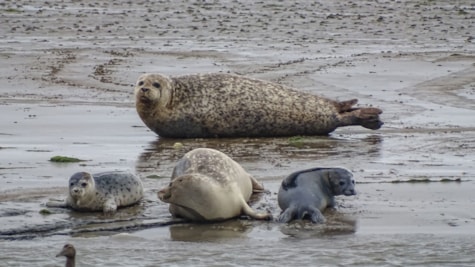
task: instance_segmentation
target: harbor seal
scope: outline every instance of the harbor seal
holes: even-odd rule
[[[324,223],[325,219],[321,212],[328,207],[336,207],[334,196],[341,195],[351,196],[356,194],[354,187],[355,183],[352,175],[348,170],[341,168],[314,168],[295,172],[291,174],[283,180],[278,193],[278,203],[282,211],[278,219],[281,222],[287,223],[295,219],[303,219],[307,217],[314,223]]]
[[[48,202],[45,206],[52,207],[58,207],[69,208],[81,211],[102,211],[109,214],[114,212],[120,207],[132,205],[140,201],[143,197],[143,187],[139,178],[132,174],[127,172],[122,172],[115,171],[111,172],[105,172],[92,175],[87,172],[78,172],[71,176],[69,180],[69,193],[67,199],[63,203]]]
[[[62,249],[56,256],[57,257],[63,256],[67,258],[66,259],[65,267],[75,267],[75,261],[76,251],[73,245],[68,243],[69,244],[65,244]]]
[[[134,89],[136,109],[144,124],[161,137],[182,138],[239,137],[269,137],[307,135],[327,135],[338,127],[354,125],[360,125],[366,128],[375,130],[380,128],[383,124],[378,117],[383,112],[377,108],[354,108],[357,99],[339,102],[331,100],[323,97],[303,92],[275,83],[236,75],[217,73],[199,74],[171,77],[160,74],[144,74],[139,77]]]
[[[264,188],[236,162],[222,152],[213,149],[205,148],[199,148],[186,153],[177,163],[173,171],[170,184],[158,192],[158,197],[162,201],[170,204],[169,209],[170,213],[175,217],[179,217],[193,221],[220,221],[236,217],[242,215],[246,215],[252,218],[268,220],[273,217],[267,213],[257,213],[247,204],[253,192],[262,192]]]

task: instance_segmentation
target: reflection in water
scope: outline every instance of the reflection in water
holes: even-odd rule
[[[312,223],[308,220],[295,220],[290,223],[281,225],[280,230],[283,234],[288,236],[301,239],[302,238],[313,238],[327,236],[345,235],[354,234],[357,229],[357,220],[346,215],[330,210],[325,211],[326,223],[322,224],[316,224]]]
[[[136,168],[137,172],[143,175],[157,175],[161,177],[170,177],[171,173],[176,161],[189,151],[196,148],[204,147],[216,149],[228,155],[243,166],[247,170],[257,177],[283,176],[291,173],[287,169],[297,170],[311,167],[337,165],[342,166],[342,159],[351,159],[358,155],[374,158],[379,157],[383,137],[379,135],[354,135],[350,137],[341,135],[339,137],[327,136],[280,138],[229,138],[207,139],[166,139],[158,138],[146,148],[137,161]],[[182,146],[173,146],[180,142]],[[305,164],[307,167],[299,167]]]
[[[251,231],[252,224],[250,221],[238,220],[227,220],[227,221],[216,223],[188,224],[184,224],[172,225],[169,227],[171,239],[175,241],[188,241],[192,242],[215,241],[222,239],[245,237],[247,233]]]
[[[31,239],[48,236],[59,235],[86,236],[84,235],[92,236],[103,235],[107,233],[123,231],[129,231],[146,228],[156,224],[160,225],[165,224],[164,220],[157,222],[151,221],[154,219],[144,214],[147,207],[144,202],[140,204],[118,209],[114,215],[106,215],[101,212],[81,212],[68,209],[58,208],[43,209],[40,213],[36,207],[26,206],[21,210],[14,211],[9,209],[9,212],[0,214],[0,222],[4,222],[0,230],[0,239],[12,240]],[[24,224],[25,216],[29,217],[28,224]]]

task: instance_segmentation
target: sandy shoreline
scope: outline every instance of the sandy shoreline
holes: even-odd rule
[[[65,242],[74,242],[79,249],[82,266],[148,266],[163,265],[182,266],[245,265],[262,266],[292,264],[307,265],[317,258],[322,266],[349,265],[378,266],[469,266],[475,263],[473,239],[475,223],[472,207],[474,202],[475,174],[475,82],[474,5],[469,1],[451,1],[355,2],[245,2],[236,1],[170,2],[96,1],[92,3],[73,1],[44,3],[40,1],[18,1],[0,4],[0,115],[0,261],[12,266],[58,266],[63,261],[53,256]],[[309,92],[340,100],[358,98],[361,106],[372,105],[383,109],[384,127],[377,132],[355,127],[339,129],[327,137],[307,137],[297,144],[287,138],[162,140],[143,126],[134,109],[132,87],[137,77],[144,72],[161,72],[173,75],[200,72],[231,72],[282,83]],[[212,147],[227,153],[264,184],[269,191],[253,204],[254,208],[279,213],[276,196],[280,181],[293,171],[318,166],[341,166],[353,171],[357,181],[358,196],[338,198],[339,208],[326,214],[330,221],[324,226],[288,225],[241,220],[206,226],[158,226],[171,219],[165,205],[157,200],[156,191],[167,183],[176,160],[187,151],[197,147]],[[66,179],[77,170],[96,172],[111,170],[132,170],[141,177],[146,187],[146,200],[138,207],[121,211],[114,222],[97,215],[54,210],[48,217],[39,213],[47,198],[62,198]],[[54,155],[74,156],[87,161],[73,164],[54,164],[47,160]],[[183,149],[172,148],[175,142],[183,142]],[[33,255],[26,255],[26,247],[33,249]],[[31,238],[34,229],[43,231]],[[343,248],[347,257],[340,257]]]

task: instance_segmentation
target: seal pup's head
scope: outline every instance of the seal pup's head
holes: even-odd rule
[[[159,107],[165,107],[171,102],[171,98],[173,89],[173,83],[172,79],[164,75],[160,74],[142,74],[138,79],[135,86],[134,91],[135,99],[137,107],[153,108],[158,106]]]
[[[94,189],[95,185],[94,179],[92,175],[90,173],[86,172],[78,172],[71,176],[69,180],[69,190],[70,194],[73,199],[79,199],[85,195],[86,195],[88,191]]]
[[[335,196],[338,195],[343,195],[347,196],[356,195],[355,187],[355,181],[352,174],[348,171],[342,168],[334,168],[329,170],[326,175],[331,186],[332,192]]]

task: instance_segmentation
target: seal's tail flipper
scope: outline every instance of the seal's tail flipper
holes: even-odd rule
[[[326,221],[325,217],[323,215],[319,209],[315,208],[314,209],[310,209],[308,214],[310,218],[310,220],[314,223],[325,223]],[[306,214],[303,214],[302,219],[304,218]]]
[[[287,223],[293,220],[295,216],[295,209],[291,208],[288,208],[280,214],[278,220],[278,222],[283,223]]]
[[[336,106],[341,116],[342,126],[356,125],[360,125],[364,127],[369,129],[376,130],[380,128],[383,124],[379,117],[379,116],[383,111],[377,108],[353,108],[352,106],[358,102],[356,98],[348,101],[337,102]]]
[[[355,118],[357,124],[369,129],[376,130],[380,128],[383,124],[384,123],[380,120],[379,116],[382,112],[380,109],[376,108],[361,108],[353,111]]]
[[[352,100],[338,102],[336,103],[339,113],[347,112],[352,110],[354,109],[353,106],[359,101],[356,99],[350,99]]]
[[[272,220],[272,214],[268,213],[259,213],[255,211],[243,200],[244,201],[242,210],[242,214],[246,215],[254,219],[261,220]]]
[[[250,179],[251,179],[252,185],[253,193],[260,193],[265,191],[265,190],[262,184],[259,183],[255,178],[251,176]]]

